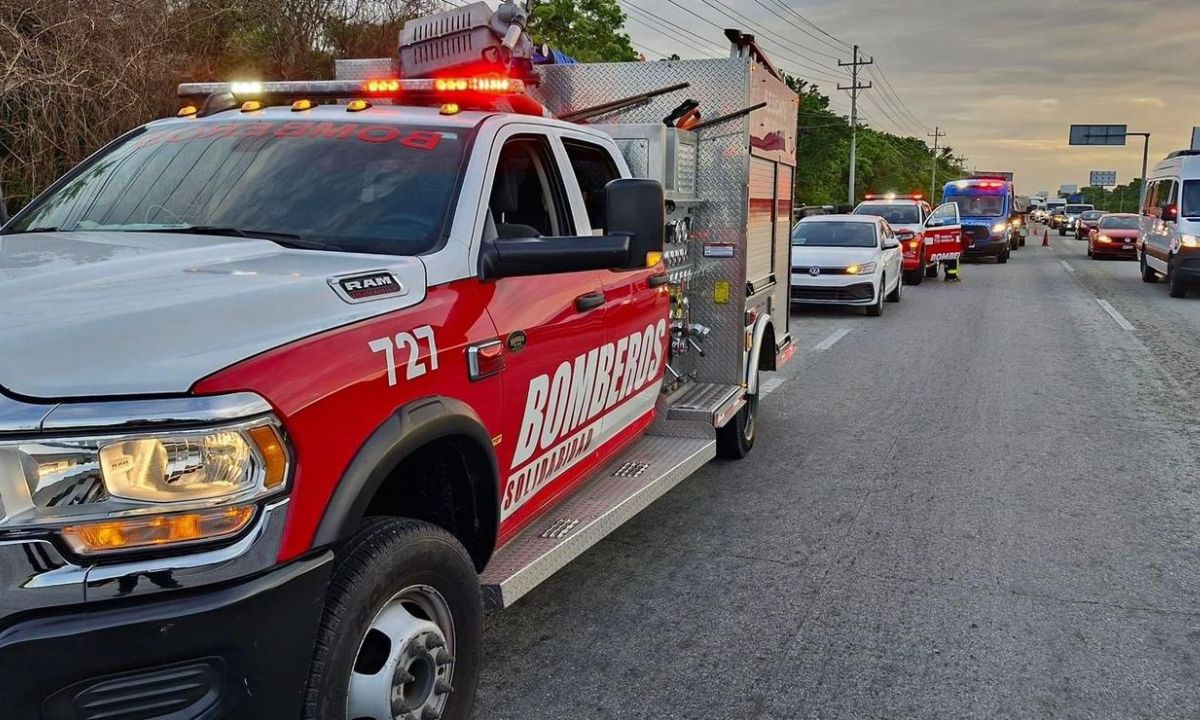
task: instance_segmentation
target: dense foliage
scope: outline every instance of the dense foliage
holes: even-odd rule
[[[583,62],[606,62],[629,61],[638,59],[628,35],[621,31],[625,22],[625,14],[616,0],[535,0],[529,31],[538,42],[545,43]]]

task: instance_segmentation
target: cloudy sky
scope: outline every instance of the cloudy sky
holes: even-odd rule
[[[1068,127],[1071,123],[1128,124],[1130,131],[1152,132],[1151,162],[1190,143],[1192,126],[1200,126],[1200,0],[803,0],[620,0],[630,17],[626,30],[649,58],[676,51],[684,58],[718,54],[725,42],[716,26],[734,25],[757,34],[779,64],[818,81],[837,109],[848,110],[847,94],[835,92],[835,71],[838,42],[801,23],[782,6],[786,4],[841,41],[859,44],[879,62],[875,75],[863,76],[881,88],[879,69],[903,103],[876,89],[861,109],[871,125],[909,134],[938,125],[948,134],[945,141],[979,170],[1015,170],[1020,191],[1056,190],[1063,183],[1087,185],[1089,170],[1117,170],[1120,183],[1140,175],[1141,139],[1126,148],[1080,148],[1067,145]]]

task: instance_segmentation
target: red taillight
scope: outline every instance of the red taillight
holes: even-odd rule
[[[464,78],[442,78],[435,80],[434,87],[437,92],[477,92],[502,94],[514,91],[514,83],[512,79],[506,77],[493,75],[487,76]]]

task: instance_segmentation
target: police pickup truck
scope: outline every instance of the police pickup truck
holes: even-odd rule
[[[469,717],[480,667],[483,607],[510,604],[718,454],[742,458],[754,445],[759,371],[774,369],[789,356],[787,259],[795,149],[796,99],[751,41],[738,36],[733,57],[712,62],[561,67],[546,72],[540,101],[511,73],[304,82],[183,85],[181,116],[140,127],[115,140],[15,215],[0,235],[0,662],[4,718],[294,718],[404,720]],[[609,114],[619,125],[574,125],[562,97],[585,98],[616,86],[685,87],[678,79],[720,78],[692,95],[718,122],[688,130],[661,121],[680,101],[660,92]],[[501,52],[505,72],[523,55],[520,34],[491,27],[498,14],[518,25],[520,10],[475,4],[405,34],[438,41],[438,32],[478,33]]]

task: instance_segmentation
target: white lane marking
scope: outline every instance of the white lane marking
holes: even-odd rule
[[[1117,323],[1123,329],[1129,331],[1134,331],[1135,327],[1118,311],[1107,301],[1103,299],[1096,299],[1099,304]]]
[[[823,340],[812,349],[819,352],[828,350],[851,332],[851,329],[845,328],[836,331],[824,340]]]
[[[1074,268],[1064,260],[1059,261],[1066,270],[1067,271],[1072,273],[1076,272]]]
[[[759,397],[761,398],[769,395],[783,385],[786,381],[786,379],[776,377],[765,380],[761,385],[759,389]]]

